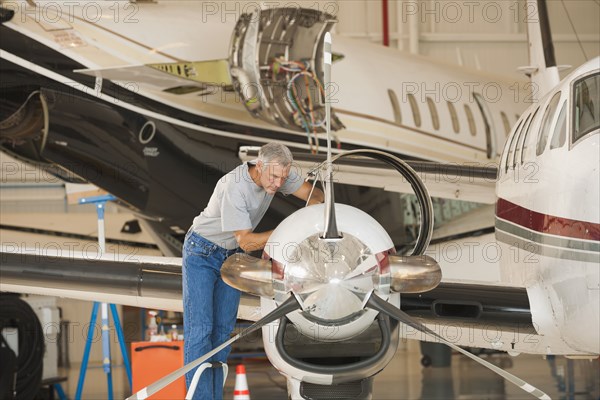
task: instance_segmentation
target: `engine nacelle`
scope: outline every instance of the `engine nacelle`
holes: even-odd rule
[[[233,87],[242,99],[247,110],[254,116],[270,123],[301,132],[325,132],[325,101],[327,88],[323,84],[323,36],[331,30],[336,21],[333,16],[316,10],[297,8],[272,8],[242,15],[236,25],[232,37],[229,61]],[[331,128],[336,131],[344,126],[332,112],[331,121]]]

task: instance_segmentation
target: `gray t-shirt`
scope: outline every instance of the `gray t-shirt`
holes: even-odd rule
[[[211,197],[205,209],[194,220],[192,226],[193,231],[216,244],[230,250],[239,246],[234,236],[234,231],[249,229],[254,230],[266,212],[274,196],[270,195],[253,181],[249,174],[249,164],[254,165],[257,161],[250,161],[239,166],[221,178],[217,184]],[[286,195],[296,192],[304,182],[292,167],[287,179],[278,191]]]

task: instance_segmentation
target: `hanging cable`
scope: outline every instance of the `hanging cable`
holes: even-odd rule
[[[581,40],[580,40],[575,27],[564,2],[564,0],[561,0],[562,5],[569,21],[575,35],[578,43],[581,49],[586,61],[588,61],[589,60],[587,55],[582,44]]]
[[[273,75],[285,74],[287,82],[286,87],[286,96],[292,111],[293,120],[296,125],[304,129],[307,135],[307,141],[311,153],[315,154],[319,152],[319,147],[318,128],[325,129],[325,118],[318,120],[321,114],[321,110],[320,103],[318,98],[313,98],[314,94],[311,89],[316,88],[318,94],[325,99],[325,94],[324,87],[313,70],[312,72],[310,62],[306,60],[297,61],[293,60],[287,60],[282,56],[274,59],[268,67]],[[305,94],[299,92],[301,85],[296,79],[303,77]],[[341,144],[338,138],[335,138],[339,148]]]

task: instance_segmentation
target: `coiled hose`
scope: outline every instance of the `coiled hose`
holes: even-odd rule
[[[423,255],[429,244],[433,232],[434,218],[433,207],[430,196],[426,187],[416,172],[405,162],[399,158],[391,154],[379,150],[363,149],[358,149],[345,152],[337,155],[332,158],[332,163],[343,157],[350,156],[364,156],[376,159],[384,162],[394,167],[402,176],[406,178],[413,190],[419,203],[420,209],[420,220],[419,234],[415,246],[410,255]]]

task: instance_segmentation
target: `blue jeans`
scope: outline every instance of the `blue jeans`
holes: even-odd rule
[[[227,250],[209,241],[196,233],[189,231],[186,236],[183,248],[183,280],[184,332],[184,359],[186,364],[202,356],[229,339],[235,325],[240,297],[240,291],[229,286],[221,279],[220,270],[223,263],[229,256],[237,252],[241,252],[241,249]],[[221,400],[223,393],[223,368],[209,369],[204,370],[195,392],[194,399],[210,399]],[[213,356],[209,361],[217,361],[226,362],[231,348],[229,346]],[[186,374],[186,384],[189,388],[195,369]]]

